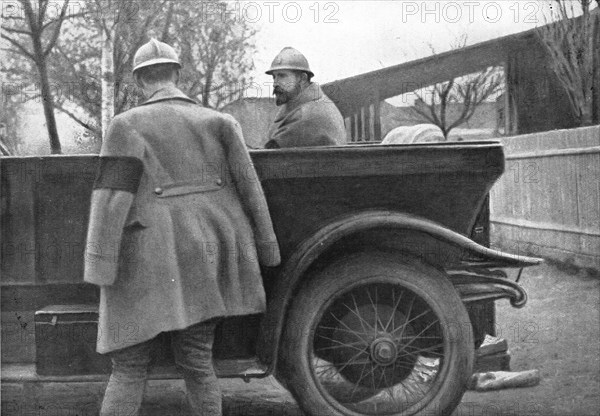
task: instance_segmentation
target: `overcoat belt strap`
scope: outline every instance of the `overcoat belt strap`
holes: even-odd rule
[[[185,195],[189,194],[206,192],[218,190],[223,187],[223,182],[220,178],[215,178],[208,181],[173,183],[157,187],[154,189],[154,193],[157,197],[162,198]]]

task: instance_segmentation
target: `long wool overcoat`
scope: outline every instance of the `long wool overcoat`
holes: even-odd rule
[[[126,190],[132,170],[114,171],[119,164],[103,164],[92,197],[86,249],[84,280],[101,286],[97,352],[106,353],[151,339],[161,332],[180,329],[211,318],[264,312],[266,304],[259,263],[274,267],[281,259],[264,194],[244,143],[239,125],[231,116],[201,107],[173,86],[158,91],[143,104],[114,118],[102,146],[100,161],[126,156],[143,166],[136,191]]]
[[[278,147],[283,148],[294,147],[338,145],[346,144],[346,132],[342,115],[333,102],[316,83],[312,83],[293,100],[284,104],[278,113],[268,133],[269,140],[266,147]],[[274,141],[277,146],[272,146]]]

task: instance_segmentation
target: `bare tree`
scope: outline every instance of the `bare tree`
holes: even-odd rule
[[[580,125],[588,125],[600,122],[599,118],[600,94],[599,88],[600,42],[600,14],[597,9],[592,11],[592,0],[554,0],[553,14],[549,17],[550,23],[538,29],[537,33],[549,56],[549,64],[561,84],[565,90],[575,115]],[[578,12],[582,12],[580,16],[573,18]]]
[[[423,120],[436,125],[441,129],[446,140],[451,130],[469,121],[474,114],[478,106],[489,98],[501,92],[505,86],[503,68],[489,67],[481,72],[454,79],[425,88],[414,92],[417,98],[415,102],[414,110]],[[451,46],[454,50],[465,46],[468,38],[464,34]],[[460,107],[460,113],[452,118],[449,111],[450,105],[456,105]],[[430,45],[431,50],[435,53],[434,48]]]
[[[134,87],[131,75],[134,51],[147,41],[149,33],[163,30],[163,9],[169,2],[165,0],[146,0],[142,3],[128,0],[94,0],[86,3],[86,8],[79,19],[72,19],[67,22],[65,32],[51,57],[55,75],[69,85],[68,94],[61,95],[57,101],[57,107],[62,111],[91,132],[94,136],[100,138],[114,115],[126,110],[137,103],[139,94]]]
[[[57,107],[99,137],[103,127],[111,117],[111,113],[118,114],[137,104],[141,99],[131,74],[134,52],[151,37],[155,37],[172,45],[179,51],[183,66],[180,88],[190,96],[210,107],[219,108],[232,100],[249,81],[247,77],[252,67],[253,37],[255,33],[246,22],[228,13],[221,13],[226,4],[220,1],[209,0],[215,5],[208,14],[206,2],[180,2],[165,0],[146,0],[142,3],[125,0],[96,0],[87,3],[85,17],[69,20],[55,50],[51,56],[56,76],[68,81],[70,85],[69,94],[63,94],[57,101]],[[112,84],[114,109],[109,108]],[[108,62],[111,56],[113,61],[111,74]]]
[[[16,139],[16,135],[14,135],[14,131],[9,133],[8,128],[9,124],[4,119],[11,118],[15,118],[14,114],[7,116],[7,112],[3,111],[0,115],[0,155],[7,156],[19,153],[14,149],[17,148],[19,143]]]
[[[17,130],[20,116],[20,106],[18,102],[18,98],[14,96],[16,91],[11,91],[10,85],[8,88],[3,88],[4,95],[1,103],[0,104],[0,139],[1,155],[16,155],[20,153],[20,138]]]
[[[102,132],[101,137],[105,137],[110,122],[114,116],[115,89],[114,86],[114,43],[115,39],[117,22],[107,20],[105,15],[100,15],[96,21],[101,33],[101,128]],[[96,4],[101,4],[100,0],[96,0]]]
[[[51,150],[52,154],[61,154],[61,146],[54,113],[54,103],[50,85],[48,62],[48,57],[55,46],[61,30],[62,25],[67,15],[69,0],[63,1],[59,11],[55,16],[51,16],[50,9],[55,12],[54,8],[48,8],[50,1],[46,0],[17,0],[22,9],[9,11],[7,7],[3,7],[3,14],[2,36],[10,45],[6,52],[17,54],[33,63],[36,69],[40,85],[40,93],[42,100]]]
[[[181,51],[181,57],[183,62],[182,87],[188,95],[197,99],[206,107],[220,108],[239,96],[250,80],[248,75],[254,67],[251,53],[255,50],[254,37],[256,33],[243,19],[237,18],[226,10],[227,4],[221,1],[214,1],[213,13],[206,13],[206,7],[176,7],[173,12],[172,19],[173,24],[169,27],[169,33],[175,44]]]

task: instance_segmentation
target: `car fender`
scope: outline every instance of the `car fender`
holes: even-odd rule
[[[488,267],[522,267],[536,265],[542,262],[541,259],[506,253],[479,245],[469,238],[432,221],[409,214],[390,211],[366,211],[339,218],[322,227],[318,231],[298,245],[287,259],[277,275],[274,289],[270,296],[269,305],[263,321],[257,350],[260,360],[269,366],[271,371],[274,371],[280,339],[287,311],[295,293],[300,287],[305,273],[320,256],[343,238],[365,231],[375,229],[398,230],[408,230],[422,233],[435,240],[458,247],[471,256],[475,263]]]

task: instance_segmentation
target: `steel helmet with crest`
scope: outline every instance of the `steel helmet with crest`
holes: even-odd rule
[[[135,52],[133,63],[133,73],[142,68],[154,65],[170,63],[177,65],[179,69],[182,66],[176,51],[169,45],[154,38],[153,37],[150,41],[143,45]]]
[[[305,72],[312,78],[315,74],[310,70],[308,62],[305,56],[297,50],[291,47],[284,47],[275,58],[266,74],[271,75],[274,71],[281,70],[293,70]]]

